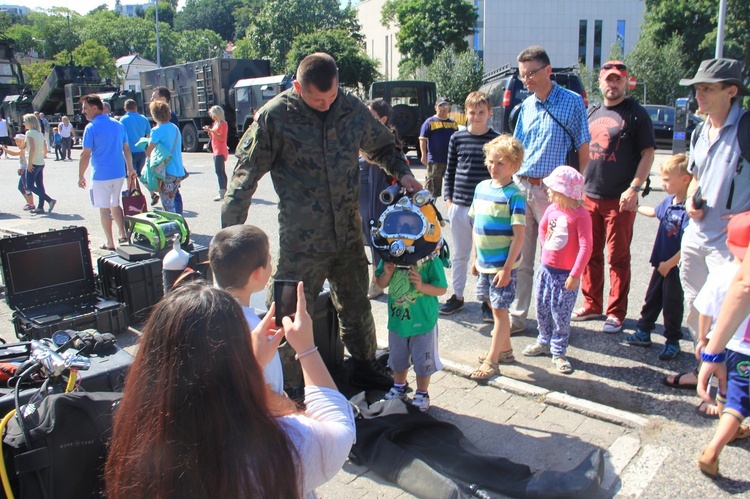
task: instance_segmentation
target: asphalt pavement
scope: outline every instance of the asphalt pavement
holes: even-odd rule
[[[432,399],[431,415],[455,424],[483,451],[527,464],[534,470],[548,469],[571,470],[595,447],[607,451],[607,463],[602,495],[624,497],[719,497],[750,493],[750,482],[745,471],[750,444],[747,440],[726,447],[721,458],[721,479],[711,481],[696,469],[697,455],[712,436],[716,420],[703,417],[695,410],[699,402],[693,391],[668,388],[661,382],[668,373],[689,371],[696,365],[690,340],[681,341],[682,353],[672,362],[656,358],[664,338],[654,333],[652,348],[627,347],[619,344],[622,334],[601,333],[602,321],[573,323],[568,356],[576,372],[567,376],[552,371],[549,357],[530,358],[519,355],[523,347],[535,340],[535,311],[531,310],[528,330],[511,338],[517,362],[501,366],[501,374],[484,387],[465,378],[478,364],[477,356],[489,347],[491,324],[481,323],[480,305],[474,295],[474,278],[468,278],[465,309],[450,316],[441,316],[439,347],[446,369],[435,376],[430,392]],[[93,260],[108,252],[97,249],[104,241],[97,210],[90,207],[87,192],[77,187],[79,149],[73,149],[74,162],[46,161],[45,182],[49,195],[58,201],[53,213],[33,215],[21,209],[24,201],[16,189],[18,160],[0,159],[5,181],[0,184],[0,230],[39,232],[74,225],[88,227]],[[205,246],[220,227],[220,203],[212,202],[218,188],[209,153],[184,153],[183,157],[190,176],[182,187],[186,218],[194,241]],[[637,216],[632,252],[632,280],[625,331],[634,329],[652,270],[648,262],[658,221]],[[318,490],[321,497],[412,497],[405,492],[350,461],[336,477]],[[277,196],[267,175],[260,183],[247,219],[270,234],[272,255],[278,254],[277,223]],[[387,345],[386,296],[372,301],[380,344]],[[657,165],[669,155],[659,150],[651,178],[656,189],[640,202],[653,207],[663,199]],[[10,309],[0,303],[0,337],[14,340]],[[134,351],[139,334],[137,327],[119,336],[120,344]],[[424,180],[424,167],[412,167],[419,181]],[[443,232],[450,245],[450,230],[446,227]],[[436,205],[445,214],[442,198]],[[229,158],[228,169],[234,165],[234,158]]]

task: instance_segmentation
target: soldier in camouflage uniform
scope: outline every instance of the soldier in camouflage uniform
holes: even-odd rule
[[[411,192],[421,189],[395,144],[392,132],[372,117],[367,107],[356,97],[339,91],[336,62],[328,54],[315,53],[300,62],[293,88],[279,95],[260,110],[257,119],[244,135],[237,149],[238,161],[222,207],[222,227],[245,223],[252,197],[262,176],[270,171],[274,187],[279,197],[279,221],[280,253],[275,279],[298,279],[304,281],[309,313],[313,314],[312,308],[326,278],[330,283],[333,301],[340,319],[342,340],[354,359],[354,383],[369,385],[381,384],[388,390],[391,381],[385,380],[374,362],[376,346],[375,328],[367,293],[369,279],[358,206],[360,180],[357,162],[360,149]]]

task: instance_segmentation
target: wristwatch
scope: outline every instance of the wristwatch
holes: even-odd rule
[[[634,190],[636,193],[641,191],[642,190],[641,186],[632,185],[632,183],[629,187],[629,188]]]
[[[711,354],[705,353],[704,348],[702,348],[700,354],[702,362],[713,363],[721,363],[725,361],[726,357],[726,350],[718,354]]]

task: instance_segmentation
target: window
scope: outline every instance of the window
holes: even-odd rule
[[[578,59],[580,66],[586,66],[587,46],[587,20],[579,20],[579,38]]]
[[[625,54],[625,32],[626,20],[617,20],[617,43],[619,44],[622,56],[623,58]]]
[[[593,66],[596,68],[600,68],[601,64],[602,48],[602,20],[595,20],[594,43],[594,55]]]

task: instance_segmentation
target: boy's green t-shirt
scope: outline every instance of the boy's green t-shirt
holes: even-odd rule
[[[409,269],[401,268],[396,268],[388,285],[388,304],[389,314],[388,329],[394,331],[401,337],[408,337],[427,333],[432,330],[437,322],[439,305],[438,297],[423,294],[415,289],[408,277]],[[444,271],[443,262],[438,258],[425,260],[417,269],[422,277],[423,282],[442,288],[447,288],[447,282]],[[374,275],[379,276],[384,273],[384,262],[381,260]]]

